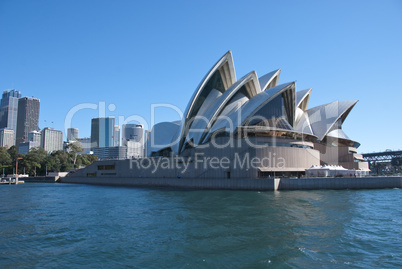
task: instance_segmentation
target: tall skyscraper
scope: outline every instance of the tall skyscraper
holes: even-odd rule
[[[49,153],[59,150],[63,150],[63,132],[61,131],[46,127],[42,130],[41,141],[41,146]]]
[[[76,141],[79,135],[79,129],[77,128],[68,128],[67,131],[67,141]]]
[[[115,125],[114,128],[114,141],[113,145],[116,146],[120,146],[120,127],[117,125]]]
[[[17,122],[16,143],[18,147],[19,143],[28,141],[28,133],[32,131],[37,131],[39,128],[39,114],[40,100],[36,98],[27,97],[23,97],[18,99],[18,111]]]
[[[112,147],[114,144],[114,127],[115,119],[113,118],[93,118],[91,124],[91,148],[106,147]]]
[[[18,104],[18,100],[21,96],[21,92],[13,89],[12,90],[8,90],[4,91],[3,92],[2,98],[0,104],[0,128],[5,128],[9,129],[14,130],[14,144],[15,142],[15,136],[17,128],[17,124]]]

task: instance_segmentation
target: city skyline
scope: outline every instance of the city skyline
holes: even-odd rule
[[[312,106],[332,101],[332,91],[341,100],[360,99],[344,126],[351,138],[361,142],[360,153],[402,148],[399,140],[394,136],[378,141],[385,128],[396,134],[402,132],[402,127],[395,123],[402,94],[398,79],[402,71],[402,38],[398,33],[402,23],[402,4],[397,1],[374,2],[366,1],[323,3],[316,1],[304,3],[292,2],[280,3],[225,1],[214,3],[214,9],[205,3],[167,3],[95,2],[75,3],[43,1],[42,4],[27,2],[11,2],[0,3],[0,34],[7,42],[0,43],[0,90],[15,89],[22,92],[23,96],[34,96],[41,99],[39,128],[51,127],[65,132],[65,119],[70,109],[83,104],[89,104],[99,109],[84,109],[73,115],[71,127],[80,129],[80,137],[90,137],[91,118],[113,116],[121,127],[117,118],[138,115],[146,119],[151,129],[151,104],[168,103],[184,110],[190,97],[210,66],[226,51],[231,50],[235,56],[236,74],[239,78],[255,69],[260,75],[282,67],[281,80],[286,81],[296,80],[297,89],[313,89],[314,97],[311,101]],[[178,120],[178,115],[174,110],[156,109],[155,123]],[[211,18],[227,17],[217,23]],[[293,20],[287,21],[284,14]]]

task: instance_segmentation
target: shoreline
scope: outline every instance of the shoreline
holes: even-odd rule
[[[168,188],[189,189],[227,190],[252,190],[265,191],[288,190],[310,190],[331,189],[335,190],[346,189],[375,189],[398,188],[402,188],[402,177],[398,176],[386,177],[342,177],[286,178],[248,178],[250,179],[242,178],[225,179],[219,178],[156,178],[112,177],[76,177],[73,176],[69,177],[60,178],[58,182],[67,183],[101,185],[123,186]]]

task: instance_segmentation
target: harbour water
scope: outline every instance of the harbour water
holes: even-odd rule
[[[273,191],[264,192],[250,191],[193,191],[65,184],[32,183],[28,184],[0,186],[0,268],[279,268],[402,268],[402,189],[365,190]]]

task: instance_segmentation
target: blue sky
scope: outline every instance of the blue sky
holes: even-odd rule
[[[0,0],[0,90],[17,89],[25,96],[33,96],[41,99],[40,128],[52,127],[63,131],[66,117],[75,108],[105,106],[106,115],[124,119],[137,114],[150,124],[151,104],[168,103],[184,110],[197,85],[212,65],[228,50],[232,51],[238,79],[253,69],[260,76],[278,68],[282,69],[280,82],[296,81],[297,89],[313,88],[310,107],[338,100],[359,100],[342,127],[350,138],[361,142],[360,152],[381,151],[387,149],[401,149],[402,126],[401,122],[402,90],[400,80],[402,76],[402,1],[207,1],[14,1]],[[72,126],[80,129],[80,137],[90,136],[90,120],[99,115],[99,111],[88,108],[79,110],[72,116]],[[155,109],[156,122],[177,120],[179,116],[172,109]]]

